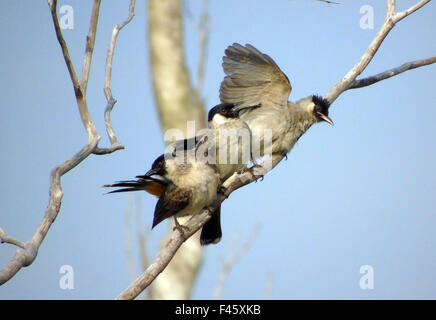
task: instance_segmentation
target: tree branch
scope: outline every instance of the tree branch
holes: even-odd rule
[[[392,77],[402,73],[406,71],[410,70],[431,64],[436,63],[436,56],[434,56],[429,58],[405,63],[398,67],[390,69],[372,76],[360,79],[356,79],[351,85],[348,89],[354,89],[363,87],[371,85],[375,83]]]
[[[431,0],[424,0],[404,11],[400,13],[396,13],[395,4],[396,4],[395,0],[387,0],[387,13],[384,22],[366,51],[352,69],[324,96],[331,104],[345,91],[349,89],[354,84],[355,80],[365,69],[375,55],[381,44],[386,37],[395,25],[395,24],[425,5]]]
[[[84,95],[86,95],[87,86],[89,77],[91,64],[95,41],[96,33],[98,22],[99,11],[101,0],[95,0],[92,10],[91,17],[91,21],[89,31],[87,38],[84,59],[82,69],[82,73],[81,77],[80,86]]]
[[[3,243],[7,243],[15,245],[23,249],[25,249],[25,243],[20,240],[9,236],[0,228],[0,242]]]
[[[107,105],[104,116],[107,134],[111,143],[111,147],[107,148],[96,148],[94,154],[102,155],[114,152],[121,149],[125,148],[118,140],[113,129],[110,116],[116,102],[112,95],[111,86],[112,63],[114,52],[115,47],[119,32],[123,27],[130,23],[134,16],[134,12],[136,0],[131,0],[129,8],[129,13],[127,19],[120,24],[118,24],[114,27],[111,38],[107,54],[106,62],[104,90],[107,101]]]
[[[57,15],[57,0],[49,0],[48,3],[51,13],[57,39],[60,45],[67,68],[72,82],[81,119],[88,135],[88,143],[77,153],[71,158],[52,169],[50,175],[49,202],[43,218],[36,231],[29,241],[25,242],[9,237],[1,230],[0,235],[2,242],[14,244],[24,249],[24,251],[18,250],[15,255],[11,260],[0,272],[0,285],[8,281],[23,267],[29,266],[37,256],[38,250],[60,210],[63,194],[61,184],[61,177],[79,164],[98,149],[98,143],[100,138],[88,110],[85,94],[89,73],[93,49],[95,41],[95,37],[100,1],[95,0],[91,18],[89,36],[88,34],[81,84],[79,84],[78,79],[71,60],[68,49],[60,28]]]

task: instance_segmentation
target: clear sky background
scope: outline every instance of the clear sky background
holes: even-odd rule
[[[219,244],[205,248],[204,262],[193,291],[193,299],[208,299],[212,297],[222,263],[232,250],[236,233],[239,246],[249,237],[256,225],[261,224],[260,234],[250,249],[231,271],[222,294],[224,299],[263,299],[267,282],[273,299],[436,299],[436,172],[435,168],[436,64],[414,70],[366,88],[345,92],[332,106],[330,114],[336,125],[316,124],[306,133],[284,161],[263,180],[236,191],[223,205],[223,239]],[[146,34],[146,4],[138,0],[135,18],[119,35],[113,63],[112,90],[118,102],[112,114],[113,124],[120,142],[127,148],[111,155],[90,157],[62,178],[64,196],[60,213],[41,246],[36,260],[0,288],[0,299],[112,299],[130,284],[124,237],[126,195],[103,195],[101,185],[143,174],[164,148],[152,94]],[[0,227],[12,236],[26,241],[33,235],[48,205],[49,170],[77,152],[87,141],[75,102],[73,90],[55,34],[46,1],[1,1],[0,45],[0,176]],[[218,89],[223,76],[221,61],[225,48],[234,42],[249,43],[271,56],[288,76],[293,86],[290,99],[294,101],[313,93],[324,94],[351,68],[368,46],[385,17],[385,0],[343,1],[338,6],[309,0],[219,0],[210,3],[211,25],[203,96],[208,109],[218,103]],[[432,2],[398,24],[384,42],[378,53],[363,75],[371,75],[413,60],[436,55],[436,3]],[[103,93],[105,57],[112,28],[127,17],[129,0],[102,3],[88,91],[88,104],[95,123],[102,137],[101,146],[108,146],[102,117],[106,103]],[[80,73],[92,2],[88,1],[59,1],[58,6],[69,4],[74,8],[74,30],[63,30],[77,72]],[[198,42],[195,24],[201,11],[201,0],[185,1],[185,49],[192,80],[197,78]],[[151,195],[141,194],[142,209],[140,230],[149,230],[156,200]],[[68,264],[74,268],[74,290],[62,290],[59,285],[60,267]],[[359,27],[361,5],[374,7],[374,30],[364,30]],[[362,265],[371,265],[374,272],[374,290],[362,290],[359,285]],[[161,223],[151,234],[148,247],[152,257],[168,226]],[[13,257],[17,247],[7,244],[0,244],[0,269]],[[138,275],[140,266],[134,221],[131,217],[132,246]],[[399,0],[398,6],[401,11],[418,0]]]

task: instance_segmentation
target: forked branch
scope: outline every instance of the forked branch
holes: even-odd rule
[[[383,41],[395,25],[397,23],[414,12],[422,7],[431,0],[423,0],[412,6],[408,9],[402,12],[396,12],[396,0],[387,0],[387,11],[385,19],[381,27],[365,52],[351,70],[328,92],[325,97],[332,104],[343,92],[352,88],[355,83],[356,78],[364,71],[373,58],[380,47]]]
[[[72,83],[74,90],[77,104],[82,121],[88,135],[88,143],[78,152],[71,158],[52,169],[50,176],[49,201],[45,214],[41,222],[36,231],[29,241],[25,242],[9,236],[0,228],[0,239],[2,243],[7,243],[15,245],[24,250],[17,250],[16,254],[0,272],[0,285],[6,282],[10,279],[23,267],[30,265],[36,257],[40,246],[57,216],[60,210],[63,194],[61,184],[61,177],[66,173],[75,167],[88,157],[91,153],[102,154],[113,152],[124,147],[115,143],[111,137],[112,147],[107,149],[99,149],[98,144],[100,137],[93,122],[89,112],[86,100],[86,91],[94,46],[100,5],[101,0],[95,0],[92,11],[91,18],[90,27],[87,39],[81,79],[79,81],[70,57],[67,45],[62,34],[57,15],[57,0],[48,1],[55,30]],[[130,5],[129,16],[133,16],[134,0],[132,0]],[[106,126],[111,123],[106,119]],[[113,51],[114,42],[112,46],[112,55]]]

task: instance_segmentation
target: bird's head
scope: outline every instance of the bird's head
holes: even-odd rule
[[[319,96],[315,95],[310,96],[305,98],[298,101],[297,103],[309,116],[314,123],[321,122],[323,121],[328,123],[333,126],[334,125],[333,121],[329,118],[328,113],[330,104],[327,100]]]
[[[207,121],[211,122],[212,120],[216,120],[219,118],[223,117],[229,119],[233,118],[237,118],[239,114],[239,111],[235,109],[235,104],[231,103],[222,103],[218,105],[217,105],[211,109],[210,110],[207,119]]]

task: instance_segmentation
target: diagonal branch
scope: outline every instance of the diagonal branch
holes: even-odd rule
[[[395,16],[394,20],[397,22],[401,20],[407,16],[413,13],[431,1],[432,0],[422,0],[420,1],[406,10],[402,12],[398,12]]]
[[[90,116],[88,109],[84,92],[78,81],[78,79],[72,63],[66,43],[62,35],[56,11],[57,5],[57,0],[48,1],[54,25],[57,38],[62,50],[65,62],[67,66],[73,85],[75,93],[77,103],[82,122],[88,134],[88,139],[95,138],[100,139],[100,138]],[[96,15],[92,15],[91,19],[98,19],[98,12]],[[88,48],[93,48],[94,44],[92,42]],[[89,37],[88,35],[88,39],[93,39]],[[90,24],[93,24],[92,20]],[[93,40],[95,40],[94,36]]]
[[[92,57],[93,52],[94,48],[96,33],[98,22],[99,11],[101,0],[95,0],[92,10],[91,17],[91,21],[89,31],[87,38],[84,58],[81,77],[80,86],[83,92],[83,95],[86,95],[87,86],[89,77]]]
[[[404,11],[399,13],[396,12],[396,0],[387,0],[387,12],[386,17],[381,27],[367,49],[352,69],[332,88],[328,92],[325,97],[331,104],[345,91],[351,88],[354,83],[356,78],[362,73],[371,61],[380,47],[386,37],[395,25],[395,24],[422,7],[431,0],[424,0]]]
[[[399,67],[393,68],[388,70],[366,78],[356,79],[348,89],[354,89],[363,87],[371,85],[375,83],[392,77],[402,73],[406,71],[410,70],[431,64],[436,63],[436,56],[428,58],[405,63]]]

